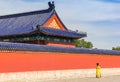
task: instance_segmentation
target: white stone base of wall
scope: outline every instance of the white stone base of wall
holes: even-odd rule
[[[94,77],[96,76],[95,72],[96,74],[96,70],[94,69],[78,69],[74,70],[64,70],[48,71],[40,71],[26,72],[6,73],[0,73],[0,82],[8,82],[12,81],[10,82],[17,81],[28,82],[32,80],[37,80],[41,81],[39,80],[43,81],[50,80],[67,79],[81,78],[88,77]],[[101,73],[102,77],[108,76],[119,75],[120,75],[120,68],[103,68],[105,69],[101,69]]]

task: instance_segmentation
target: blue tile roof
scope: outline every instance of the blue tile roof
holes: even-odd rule
[[[64,47],[50,46],[43,45],[33,44],[18,43],[1,42],[0,43],[0,49],[7,50],[7,49],[14,50],[14,49],[17,50],[15,49],[19,50],[23,50],[34,51],[38,51],[51,52],[55,52],[70,53],[84,53],[97,54],[112,55],[119,55],[120,57],[120,51],[112,50],[107,50],[99,49],[95,49],[81,48],[74,48]]]
[[[55,9],[53,9],[49,8],[49,9],[38,11],[24,13],[9,15],[4,16],[0,16],[0,36],[8,36],[12,35],[27,34],[35,31],[39,29],[36,28],[36,26],[40,25],[38,26],[42,26],[44,25],[46,21],[48,21],[51,16],[55,13],[56,14],[59,19],[60,19],[56,12],[55,11]],[[54,29],[50,28],[42,27],[40,32],[41,32],[48,35],[60,36],[74,38],[81,38],[87,36],[86,33],[79,33],[71,31],[68,30],[64,25],[61,20],[60,21],[63,25],[65,27],[66,31]]]
[[[55,29],[46,27],[40,27],[40,31],[44,34],[57,36],[68,37],[77,38],[86,37],[87,35],[88,34],[81,32],[83,33],[78,33],[74,31],[64,30]]]
[[[51,16],[55,11],[54,9],[52,10],[46,9],[48,10],[37,11],[24,13],[9,15],[4,16],[0,16],[0,36],[8,35],[19,34],[28,33],[34,31],[32,28],[33,27],[37,27],[35,26],[39,24],[40,25],[41,25],[45,23]]]

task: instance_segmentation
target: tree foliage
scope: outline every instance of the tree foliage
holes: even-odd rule
[[[78,39],[74,41],[74,45],[75,43],[76,47],[87,48],[92,48],[93,46],[93,44],[91,42],[87,41],[86,41],[83,39]]]
[[[120,51],[120,46],[116,46],[118,47],[112,47],[112,50],[116,50]]]

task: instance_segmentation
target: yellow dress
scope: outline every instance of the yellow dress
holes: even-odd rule
[[[96,76],[97,78],[101,77],[101,69],[100,71],[101,67],[100,66],[96,66]]]

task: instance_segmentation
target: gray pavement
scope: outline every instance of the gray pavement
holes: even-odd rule
[[[36,79],[32,80],[34,79],[30,79],[28,80],[24,79],[17,81],[19,80],[14,80],[4,81],[0,81],[1,82],[120,82],[120,76],[110,76],[108,77],[95,78],[93,77],[89,78],[91,77],[87,78],[82,78],[70,79],[66,79],[52,80],[47,80],[41,81],[43,80]]]
[[[45,81],[41,81],[42,82],[120,82],[120,76],[109,76],[109,77],[95,78],[83,78],[69,79],[70,80],[66,79],[62,80],[57,80]],[[39,81],[37,81],[37,82],[41,82]]]

